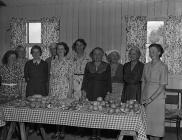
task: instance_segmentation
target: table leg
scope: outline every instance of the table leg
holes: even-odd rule
[[[43,139],[43,140],[47,140],[46,135],[46,133],[42,125],[39,125],[40,133],[41,131],[41,135]]]
[[[11,140],[13,133],[15,129],[16,122],[12,122],[11,121],[10,126],[7,136],[6,140]]]
[[[119,135],[117,139],[118,140],[123,140],[124,135],[123,137],[123,135]]]
[[[19,123],[20,128],[21,140],[27,140],[27,137],[25,129],[25,123]]]

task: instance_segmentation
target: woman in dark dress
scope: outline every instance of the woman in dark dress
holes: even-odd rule
[[[143,71],[144,65],[143,63],[139,61],[139,60],[141,53],[139,49],[140,48],[134,47],[130,49],[129,54],[130,62],[124,64],[123,70],[124,82],[124,86],[122,98],[122,101],[125,102],[129,100],[135,100],[139,102],[140,102],[141,98],[141,79]]]
[[[86,65],[83,79],[82,86],[81,91],[82,89],[82,98],[86,98],[90,101],[94,101],[98,99],[96,98],[99,97],[105,98],[106,95],[111,93],[112,92],[111,77],[111,69],[109,64],[105,62],[102,61],[103,55],[104,57],[104,52],[102,48],[98,47],[94,48],[90,54],[90,55],[92,59],[92,62],[88,62]],[[100,140],[100,131],[97,129],[92,129],[92,136],[88,139],[91,140]]]
[[[32,47],[31,52],[33,59],[27,62],[25,65],[24,73],[26,82],[27,82],[26,93],[26,97],[28,96],[39,95],[46,96],[48,95],[47,91],[48,73],[48,66],[47,62],[43,61],[40,57],[42,53],[40,46],[36,45]]]
[[[105,98],[106,95],[112,91],[111,80],[111,69],[109,64],[105,62],[102,61],[102,60],[104,53],[103,49],[99,47],[94,48],[90,54],[90,55],[92,59],[92,62],[88,62],[86,65],[83,79],[82,88],[82,96],[86,97],[89,101],[93,101],[97,99],[97,97],[101,97]]]

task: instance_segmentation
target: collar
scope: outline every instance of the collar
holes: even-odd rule
[[[37,59],[39,60],[33,60],[33,64],[34,63],[40,64],[41,60],[42,59]]]

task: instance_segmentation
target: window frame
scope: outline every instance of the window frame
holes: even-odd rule
[[[166,23],[166,19],[164,18],[159,17],[157,18],[149,18],[147,19],[147,23],[151,21],[157,21],[155,22],[160,21],[164,22],[164,27]],[[146,60],[148,60],[148,58],[150,58],[149,54],[149,50],[148,50],[150,43],[149,44],[146,40],[145,49],[146,49],[145,54],[146,54],[145,57],[146,63],[151,62]],[[165,39],[163,36],[163,45],[165,45]],[[147,55],[148,53],[148,57]],[[147,35],[146,34],[146,36],[147,36]],[[162,58],[161,57],[161,59],[162,59]]]
[[[26,51],[28,59],[30,59],[31,61],[32,57],[30,51],[32,47],[32,46],[37,45],[42,46],[42,37],[41,39],[41,43],[30,43],[29,40],[29,23],[41,23],[41,28],[42,26],[42,24],[40,20],[31,20],[27,22],[26,23],[26,42],[27,46]],[[42,33],[42,30],[41,31]]]
[[[26,43],[29,44],[42,44],[42,37],[41,39],[41,43],[30,43],[29,40],[29,23],[40,23],[42,28],[42,24],[40,20],[31,20],[27,22],[26,23]],[[42,31],[41,30],[41,32],[42,32]]]

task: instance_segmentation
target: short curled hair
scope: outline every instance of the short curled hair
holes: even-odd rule
[[[8,50],[4,55],[2,59],[2,64],[7,65],[8,63],[8,58],[12,55],[14,54],[16,57],[17,59],[18,56],[16,52],[17,51],[12,50]]]
[[[129,50],[129,56],[132,50],[134,50],[137,54],[139,59],[141,55],[141,52],[139,48],[135,46],[133,47]]]
[[[100,47],[96,47],[90,52],[89,56],[93,59],[93,54],[95,50],[98,50],[102,52],[104,56],[104,54],[105,54],[103,49]]]
[[[26,48],[21,45],[18,45],[15,50],[17,54],[18,55],[19,48],[20,49],[22,48],[25,50],[23,51],[27,51],[25,49]],[[25,52],[25,53],[26,53],[27,52]],[[18,56],[18,57],[19,57],[20,56]]]
[[[163,57],[162,56],[164,52],[164,51],[163,47],[159,44],[151,44],[149,47],[149,49],[153,47],[154,47],[160,52],[159,57]]]
[[[81,42],[84,46],[84,51],[87,45],[86,41],[83,39],[78,39],[73,43],[72,50],[74,50],[76,53],[76,44],[77,42]]]
[[[65,57],[69,52],[69,48],[67,44],[68,43],[62,42],[60,42],[56,44],[56,51],[59,45],[64,47],[64,48],[66,52],[64,54]]]
[[[42,50],[40,46],[38,45],[34,45],[31,49],[31,54],[33,54],[33,50],[35,49],[39,50],[40,54],[41,57],[42,53]]]
[[[118,61],[119,61],[121,57],[118,51],[113,51],[107,55],[106,56],[108,62],[111,63],[111,56],[115,53],[117,55]]]

